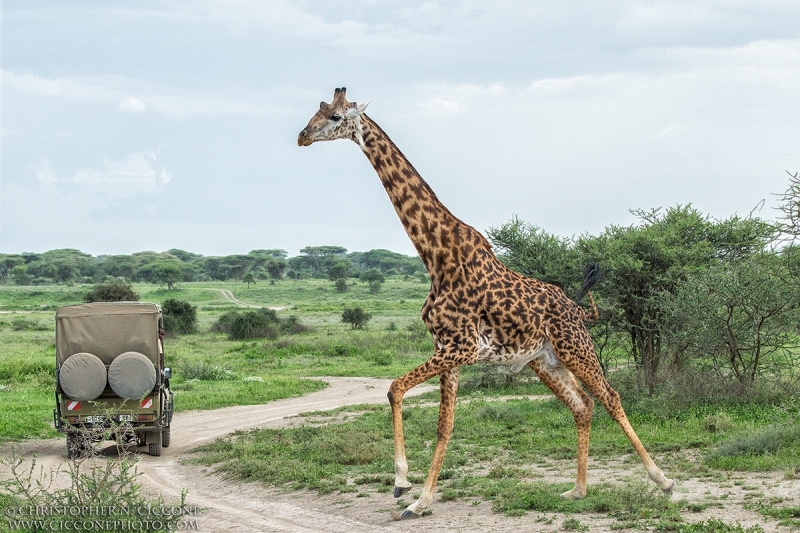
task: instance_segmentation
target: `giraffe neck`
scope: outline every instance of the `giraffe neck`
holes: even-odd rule
[[[491,246],[479,232],[456,217],[442,204],[430,187],[383,130],[366,115],[361,114],[361,138],[356,134],[354,140],[359,144],[380,178],[399,217],[408,235],[432,277],[437,273],[458,261],[458,251],[466,247],[472,248],[476,245],[484,245],[491,250]]]

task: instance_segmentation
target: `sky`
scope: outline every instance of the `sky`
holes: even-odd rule
[[[789,186],[787,173],[800,172],[800,1],[717,1],[409,1],[351,0],[346,3],[323,1],[217,0],[116,2],[93,0],[54,1],[4,0],[0,3],[2,88],[0,104],[0,253],[38,252],[73,247],[94,255],[182,249],[205,255],[239,254],[255,249],[284,248],[293,256],[304,246],[339,245],[356,252],[382,247],[411,255],[415,253],[371,165],[355,143],[342,140],[298,148],[296,136],[335,87],[346,86],[349,101],[370,102],[367,112],[389,135],[454,214],[483,232],[517,217],[562,237],[597,234],[609,226],[636,223],[630,210],[689,204],[714,218],[751,215],[774,219],[776,196]]]

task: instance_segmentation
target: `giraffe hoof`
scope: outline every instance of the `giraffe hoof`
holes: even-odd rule
[[[571,499],[576,500],[583,499],[586,495],[585,489],[581,490],[577,488],[572,489],[572,490],[565,492],[560,495],[562,499]]]
[[[402,514],[395,510],[391,511],[392,518],[396,521],[419,518],[422,516],[415,513],[407,509],[402,512]]]
[[[398,498],[409,491],[410,491],[411,487],[412,486],[406,487],[399,487],[395,486],[394,489],[394,493],[393,493],[395,498]]]
[[[669,482],[669,486],[665,488],[662,488],[663,493],[667,495],[671,495],[675,486],[675,481],[673,480],[668,480]]]

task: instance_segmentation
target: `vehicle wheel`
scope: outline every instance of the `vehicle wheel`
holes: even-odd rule
[[[161,457],[161,444],[163,441],[163,436],[160,430],[157,434],[158,436],[158,442],[152,442],[147,445],[147,452],[154,457]]]
[[[171,438],[171,432],[169,427],[167,427],[162,430],[162,444],[163,448],[167,448],[170,446]]]
[[[162,444],[160,443],[149,443],[148,448],[148,452],[150,456],[152,456],[157,457],[162,455]]]

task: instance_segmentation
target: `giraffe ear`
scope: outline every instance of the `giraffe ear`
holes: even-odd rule
[[[358,104],[356,107],[356,112],[357,110],[359,115],[363,114],[369,104],[369,102],[365,103],[367,104]]]
[[[364,112],[368,104],[363,104],[359,105],[354,102],[350,104],[350,105],[346,111],[346,115],[351,118],[356,117]]]

